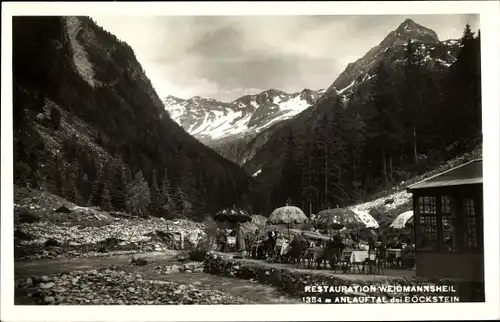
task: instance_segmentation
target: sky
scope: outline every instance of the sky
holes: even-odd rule
[[[185,99],[195,96],[209,97],[224,101],[232,101],[244,95],[258,93],[272,88],[291,93],[307,88],[316,90],[329,87],[347,65],[361,57],[371,48],[379,44],[390,31],[394,30],[408,17],[417,23],[434,30],[441,40],[460,38],[466,23],[470,24],[475,32],[479,26],[478,15],[449,15],[321,16],[114,16],[92,16],[96,23],[130,45],[161,98],[171,95]]]

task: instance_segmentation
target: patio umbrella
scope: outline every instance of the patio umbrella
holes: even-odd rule
[[[413,223],[413,217],[414,213],[410,210],[402,213],[396,217],[396,219],[392,222],[390,226],[391,228],[400,229],[405,228],[412,225]]]
[[[367,212],[354,209],[353,210],[353,211],[362,222],[364,223],[365,227],[366,228],[375,229],[379,228],[379,223]]]
[[[307,217],[303,211],[299,208],[294,206],[287,206],[282,207],[278,208],[273,211],[267,221],[268,225],[269,224],[281,225],[286,224],[288,229],[288,235],[289,233],[289,228],[290,224],[299,224],[303,223],[307,221]]]
[[[345,227],[348,228],[352,228],[361,227],[365,225],[358,217],[354,212],[348,209],[344,208],[336,208],[332,209],[328,209],[320,211],[316,216],[313,224],[315,228],[320,229],[333,229],[338,230]]]
[[[266,225],[267,218],[261,215],[251,215],[251,220],[242,224],[241,227],[243,229],[245,233],[253,233],[257,230],[262,231]]]
[[[215,220],[220,222],[223,221],[227,221],[233,223],[239,223],[251,221],[251,216],[245,211],[241,209],[239,209],[233,206],[232,208],[227,208],[223,209],[217,213],[214,217]]]

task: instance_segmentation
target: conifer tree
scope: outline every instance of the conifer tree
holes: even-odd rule
[[[111,199],[111,203],[114,209],[125,210],[126,208],[127,186],[126,165],[122,164],[121,162],[117,161],[113,168],[112,178],[109,191]]]
[[[284,156],[283,157],[283,162],[281,174],[281,187],[282,194],[281,199],[284,201],[290,199],[292,203],[300,203],[300,176],[296,157],[297,149],[295,141],[294,134],[293,130],[290,130],[287,138]]]
[[[109,186],[107,186],[105,185],[103,189],[101,199],[101,203],[102,209],[109,211],[113,210],[112,198]]]
[[[171,216],[174,212],[175,214],[175,208],[172,197],[172,189],[170,184],[170,180],[167,167],[164,171],[164,172],[160,189],[161,200],[163,203],[162,202],[162,207],[165,213],[169,216]]]
[[[172,198],[172,202],[174,209],[174,213],[179,216],[184,214],[184,213],[186,206],[184,197],[183,193],[181,189],[177,187],[173,189]]]
[[[47,161],[47,173],[48,187],[50,192],[57,195],[62,196],[64,176],[63,171],[64,169],[62,160],[60,156],[56,155],[54,159]]]
[[[85,200],[83,196],[81,195],[80,191],[79,191],[77,186],[74,187],[74,192],[73,192],[75,197],[74,198],[74,203],[79,206],[85,206]]]
[[[152,174],[151,195],[151,206],[152,212],[153,212],[158,215],[161,215],[161,210],[164,203],[164,197],[161,192],[158,182],[157,178],[157,174],[156,170],[153,170]]]
[[[127,186],[127,209],[131,212],[139,215],[144,216],[148,215],[148,207],[151,202],[151,193],[149,187],[142,174],[142,171],[139,171],[135,176],[133,181],[130,182]]]
[[[68,200],[73,202],[75,199],[76,176],[76,172],[78,168],[75,168],[75,162],[72,162],[72,164],[64,165],[62,169],[64,179],[62,185],[62,193],[64,198]]]
[[[50,112],[50,121],[53,128],[57,130],[60,128],[61,118],[61,113],[58,108],[52,107],[51,111]]]
[[[196,219],[202,220],[207,212],[206,205],[207,207],[206,200],[206,196],[207,192],[206,187],[204,183],[203,176],[199,174],[196,178],[196,186],[195,195],[193,199],[192,206],[191,210]]]
[[[404,119],[408,126],[407,132],[411,133],[410,137],[412,137],[412,147],[414,162],[418,162],[418,138],[420,113],[422,108],[422,83],[424,79],[422,72],[422,64],[423,58],[417,48],[417,45],[410,39],[408,39],[405,54],[406,55],[404,67],[404,85],[407,87],[404,89],[405,97],[403,104],[406,117]]]
[[[467,24],[464,29],[463,35],[460,40],[461,50],[452,69],[453,76],[455,80],[453,84],[455,88],[455,93],[461,93],[457,96],[458,100],[455,106],[455,133],[459,136],[471,136],[476,135],[480,132],[481,126],[481,105],[480,46],[479,40],[475,38],[473,33],[469,24]],[[470,126],[466,129],[461,125],[465,122],[469,122]]]
[[[100,205],[101,201],[101,194],[100,187],[99,178],[96,178],[92,183],[91,193],[90,194],[87,202],[87,206],[90,207],[95,207]]]

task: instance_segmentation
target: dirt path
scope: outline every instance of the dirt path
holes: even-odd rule
[[[178,253],[174,251],[167,251],[163,252],[135,254],[135,258],[144,258],[151,262],[144,266],[133,266],[129,264],[132,255],[118,255],[107,257],[97,257],[62,259],[49,259],[26,261],[15,261],[15,275],[16,279],[42,275],[53,276],[63,272],[104,268],[115,265],[129,272],[142,274],[145,280],[162,280],[175,282],[181,284],[193,285],[199,288],[219,290],[232,295],[242,297],[259,304],[267,304],[278,303],[285,304],[300,303],[300,299],[288,297],[275,287],[237,278],[224,277],[200,272],[186,273],[180,272],[164,274],[153,269],[158,266],[183,265],[174,256]]]

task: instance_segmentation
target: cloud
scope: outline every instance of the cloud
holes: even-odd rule
[[[343,70],[347,64],[361,57],[371,48],[381,42],[384,37],[407,18],[434,30],[441,39],[459,38],[467,21],[477,30],[480,21],[476,15],[438,15],[400,16],[137,16],[133,17],[115,16],[93,16],[97,23],[129,44],[133,49],[160,96],[172,95],[186,98],[198,95],[229,101],[254,91],[274,88],[290,92],[299,91],[304,88],[318,89],[328,87]]]

